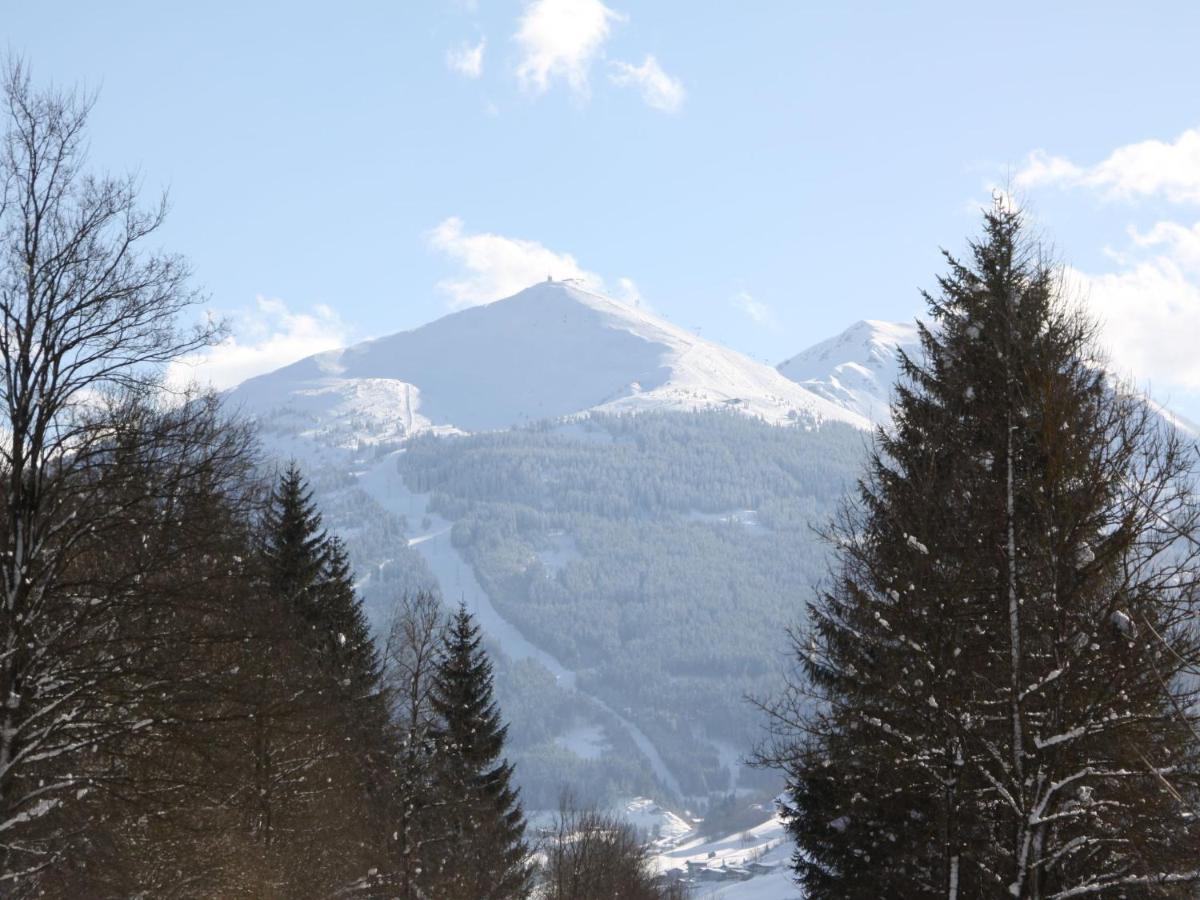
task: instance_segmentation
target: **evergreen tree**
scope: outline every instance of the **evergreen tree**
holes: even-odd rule
[[[248,742],[253,771],[251,795],[256,805],[251,829],[274,862],[277,874],[286,884],[298,865],[308,873],[306,884],[291,890],[321,895],[340,889],[375,866],[386,844],[384,783],[393,748],[379,664],[343,546],[325,532],[310,489],[294,463],[280,476],[263,517],[260,555],[265,594],[260,599],[264,652],[250,664],[256,688],[251,700],[253,729]]]
[[[385,704],[381,695],[381,668],[363,606],[354,589],[354,578],[343,541],[326,533],[310,489],[294,462],[284,471],[272,496],[265,516],[262,554],[271,590],[292,605],[307,625],[306,641],[346,703],[373,706],[372,720],[386,721]]]
[[[271,497],[265,514],[262,556],[265,564],[266,576],[272,590],[286,598],[306,615],[314,630],[320,617],[320,596],[329,554],[328,537],[321,527],[321,517],[312,498],[312,493],[294,461],[280,477]]]
[[[800,669],[782,698],[767,707],[774,738],[760,758],[787,771],[797,876],[811,898],[946,897],[1190,896],[1200,878],[1196,682],[1188,676],[1200,659],[1194,616],[1197,515],[1189,493],[1189,452],[1143,403],[1110,382],[1097,358],[1090,323],[1061,300],[1057,275],[1023,234],[1020,214],[997,204],[967,265],[951,257],[937,297],[927,297],[936,328],[921,330],[925,361],[906,360],[894,407],[895,429],[880,433],[857,504],[830,530],[840,557],[832,588],[809,607],[809,627],[793,636]]]
[[[453,836],[447,843],[441,865],[441,897],[477,900],[528,897],[532,875],[527,859],[529,850],[524,840],[525,822],[517,791],[511,784],[513,768],[502,756],[507,731],[493,697],[493,669],[481,645],[480,631],[464,606],[460,606],[450,623],[439,660],[431,700],[437,720],[432,739],[441,759],[436,771],[439,792],[448,800],[445,826]]]

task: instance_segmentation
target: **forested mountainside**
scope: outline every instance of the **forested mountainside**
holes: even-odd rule
[[[260,434],[276,459],[297,458],[309,473],[328,524],[346,540],[368,613],[382,641],[397,597],[423,589],[435,590],[447,601],[492,607],[481,619],[497,669],[497,689],[507,716],[517,775],[531,808],[553,808],[565,783],[587,800],[639,795],[698,800],[736,788],[771,788],[773,778],[741,765],[755,737],[755,713],[744,697],[768,692],[785,664],[780,629],[799,620],[813,585],[824,576],[825,550],[814,531],[829,520],[861,461],[870,436],[860,429],[831,422],[817,429],[770,425],[730,410],[590,416],[477,435],[423,434],[403,443],[362,444],[299,433],[293,422],[260,418]]]
[[[579,690],[623,712],[653,743],[685,796],[700,797],[763,782],[738,764],[755,732],[755,713],[744,697],[768,691],[782,668],[780,630],[800,617],[813,585],[822,578],[826,550],[814,532],[832,516],[860,463],[868,436],[854,428],[830,425],[816,431],[773,426],[727,412],[594,416],[575,423],[472,436],[416,438],[395,461],[410,490],[431,495],[429,509],[453,524],[453,548],[468,561],[496,607],[523,635],[576,673]],[[578,768],[623,764],[629,754],[603,751],[622,747],[621,735],[588,708],[561,702],[538,708],[560,711],[554,728],[512,729],[526,763],[521,774],[533,796],[554,789],[553,779],[579,780]],[[590,733],[594,736],[591,761],[577,762],[566,750],[563,734]],[[528,687],[537,679],[532,668],[521,675]]]

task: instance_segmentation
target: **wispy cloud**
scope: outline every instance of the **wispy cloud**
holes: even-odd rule
[[[489,232],[469,233],[459,217],[448,217],[433,229],[428,236],[430,247],[448,257],[460,266],[461,274],[439,281],[438,288],[447,296],[452,307],[459,308],[482,304],[510,296],[550,276],[555,280],[576,279],[586,289],[605,294],[630,305],[647,308],[638,286],[628,277],[615,278],[615,290],[609,292],[604,279],[597,273],[584,268],[572,254],[553,250],[534,240],[515,238]]]
[[[458,47],[448,50],[446,56],[446,64],[453,71],[469,79],[477,79],[482,75],[486,45],[486,38],[480,38],[479,42],[475,44],[464,43]]]
[[[627,277],[621,277],[617,279],[617,288],[615,292],[615,298],[632,306],[645,308],[649,308],[636,283],[631,279]]]
[[[677,112],[682,106],[686,93],[680,80],[666,73],[653,55],[647,55],[642,65],[638,66],[622,61],[613,61],[611,65],[610,80],[616,85],[636,88],[640,93],[644,102],[649,106],[660,111],[671,113]]]
[[[624,21],[626,17],[604,5],[600,0],[529,0],[519,21],[515,38],[520,48],[521,58],[517,68],[518,79],[524,87],[537,93],[545,92],[555,79],[563,79],[577,96],[587,96],[589,89],[589,73],[592,64],[610,35],[614,24]]]
[[[585,270],[571,254],[555,252],[535,241],[488,233],[466,233],[462,219],[451,217],[441,222],[429,235],[430,246],[459,263],[464,271],[462,275],[439,282],[439,288],[449,296],[452,307],[463,307],[485,303],[511,295],[550,276],[556,279],[577,278],[592,289],[603,290],[603,280],[595,273]]]
[[[756,324],[763,326],[769,326],[775,323],[774,314],[770,307],[762,301],[758,300],[746,291],[741,291],[734,296],[731,301],[732,305],[743,313]]]
[[[1126,200],[1159,197],[1178,204],[1200,204],[1200,129],[1192,129],[1184,132],[1173,141],[1147,140],[1118,147],[1107,158],[1093,165],[1080,165],[1066,158],[1037,150],[1030,154],[1024,166],[1014,177],[1015,187],[1026,188],[1047,185],[1093,189],[1110,198]]]
[[[308,312],[293,312],[282,300],[259,296],[252,308],[239,311],[231,316],[232,335],[208,350],[173,363],[167,374],[167,383],[178,388],[193,383],[222,390],[234,386],[251,377],[271,371],[313,354],[344,346],[351,330],[330,307],[316,304]]]
[[[1088,271],[1067,267],[1066,281],[1102,325],[1102,339],[1118,372],[1150,382],[1155,391],[1200,391],[1200,355],[1196,349],[1196,335],[1200,334],[1200,223],[1191,226],[1177,221],[1159,221],[1146,231],[1129,226],[1126,244],[1106,251],[1114,266],[1107,272],[1103,267]],[[1191,129],[1168,141],[1151,139],[1119,146],[1096,164],[1084,164],[1040,150],[1034,151],[1011,181],[1021,191],[1042,187],[1070,188],[1092,192],[1104,199],[1146,204],[1160,209],[1163,201],[1178,205],[1200,205],[1200,129]]]

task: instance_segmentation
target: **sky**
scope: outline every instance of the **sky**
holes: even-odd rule
[[[1071,289],[1101,321],[1113,366],[1189,417],[1200,414],[1200,3],[700,3],[675,0],[445,0],[324,3],[0,2],[0,47],[27,60],[37,83],[95,90],[90,152],[96,169],[138,173],[148,200],[167,189],[172,211],[160,242],[190,259],[210,312],[229,319],[234,332],[195,372],[222,387],[320,350],[417,326],[464,306],[498,299],[546,276],[577,278],[763,361],[776,363],[864,318],[912,320],[943,267],[940,250],[962,251],[994,189],[1009,191],[1065,267]]]

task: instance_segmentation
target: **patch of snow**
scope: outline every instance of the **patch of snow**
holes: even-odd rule
[[[694,828],[673,839],[659,841],[651,863],[656,871],[684,879],[696,898],[722,898],[726,900],[794,900],[802,895],[792,880],[790,861],[794,847],[778,815],[772,815],[757,826],[717,838],[705,838]]]
[[[580,559],[581,555],[572,536],[563,532],[555,532],[548,536],[550,546],[536,551],[536,556],[538,560],[546,570],[548,575],[556,574],[564,569],[569,562]]]
[[[713,513],[691,510],[685,515],[688,520],[712,524],[729,525],[736,525],[745,528],[748,532],[765,534],[769,530],[759,522],[758,510],[732,510],[724,512]]]
[[[603,728],[598,725],[590,724],[577,726],[566,733],[555,738],[555,743],[582,758],[590,760],[600,758],[611,748]]]
[[[912,548],[923,555],[929,555],[928,547],[913,535],[906,535],[906,543]]]

